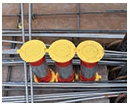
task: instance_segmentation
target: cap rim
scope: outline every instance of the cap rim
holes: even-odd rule
[[[102,45],[98,43],[98,42],[90,40],[86,40],[88,41],[84,41],[79,44],[77,48],[77,54],[80,59],[86,62],[90,63],[94,63],[99,61],[100,59],[101,61],[101,57],[102,58],[104,54],[104,50],[102,46],[100,46]],[[86,55],[85,56],[85,51],[83,50],[86,50]],[[87,52],[87,51],[91,52],[89,54]],[[88,57],[86,56],[88,55]],[[93,51],[95,52],[92,52]]]
[[[58,40],[52,43],[49,49],[49,52],[48,52],[50,56],[54,61],[63,63],[69,61],[74,57],[75,53],[75,46],[71,41],[63,39],[64,40]]]

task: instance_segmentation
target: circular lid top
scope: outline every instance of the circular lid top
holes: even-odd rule
[[[89,40],[85,41],[84,41],[79,44],[77,48],[77,54],[80,59],[86,62],[91,63],[97,62],[102,58],[104,54],[104,50],[102,46],[97,42]]]
[[[57,62],[66,62],[70,60],[74,57],[75,53],[75,45],[73,43],[68,40],[57,40],[59,41],[54,41],[56,42],[52,43],[49,49],[49,54],[52,59]]]
[[[39,60],[45,55],[46,51],[46,46],[45,45],[42,41],[38,40],[32,40],[30,41],[29,41],[22,45],[24,46],[20,47],[22,48],[18,50],[17,53],[19,53],[21,58],[27,62],[35,62]]]

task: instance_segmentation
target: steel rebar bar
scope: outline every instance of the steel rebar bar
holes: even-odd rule
[[[24,71],[25,77],[25,81],[26,95],[26,102],[28,103],[29,102],[28,95],[28,83],[27,78],[28,80],[27,76],[26,63],[24,60]],[[21,12],[22,26],[22,35],[23,45],[25,43],[25,39],[24,28],[24,22],[23,9],[23,3],[21,3]]]
[[[36,95],[34,97],[34,101],[37,101],[35,102],[40,101],[48,101],[57,100],[55,101],[60,100],[67,99],[80,98],[81,99],[83,97],[87,98],[97,96],[104,95],[105,98],[106,93],[108,95],[113,94],[118,95],[116,94],[125,93],[126,95],[127,91],[119,91],[115,92],[111,91],[113,92],[97,92],[99,93],[93,92],[77,92],[63,93],[48,94]],[[8,102],[6,101],[11,102],[15,101],[15,102],[23,100],[24,101],[25,101],[25,97],[23,96],[11,96],[13,97],[9,96],[11,97],[4,97],[2,98],[2,102]],[[30,95],[29,98],[30,100]]]
[[[74,37],[78,38],[76,37],[85,38],[98,38],[102,39],[100,38],[109,39],[123,39],[125,35],[123,34],[87,34],[81,33],[83,34],[79,33],[75,34],[76,33],[68,33],[70,34],[66,33],[59,33],[61,34],[57,33],[32,33],[32,36],[43,37],[61,37],[61,38],[65,37],[66,38],[70,37]],[[16,34],[18,33],[14,34],[16,33],[12,34],[2,34],[2,36],[22,36],[22,34]],[[25,36],[29,36],[29,34],[25,33]]]
[[[127,30],[85,30],[79,29],[81,30],[75,29],[76,30],[72,29],[67,30],[69,29],[32,29],[32,33],[107,33],[111,34],[109,33],[122,34],[120,33],[125,34],[127,33]],[[4,34],[4,33],[8,34],[9,33],[21,33],[21,30],[15,29],[2,29],[2,33]],[[25,33],[28,33],[28,29],[25,29]]]
[[[29,3],[29,40],[31,40],[31,29],[32,23],[31,25],[32,21],[31,23],[32,13],[32,5],[33,4]],[[31,102],[32,104],[34,99],[33,98],[33,78],[32,69],[30,65],[29,66],[30,75],[30,79],[31,91]]]
[[[80,82],[76,83],[77,82],[73,83],[34,83],[33,81],[33,87],[87,87],[85,88],[92,87],[90,88],[97,87],[127,87],[127,83],[78,83]],[[15,83],[13,82],[9,82],[7,83],[2,83],[2,86],[15,86],[19,87],[17,86],[21,87],[25,85],[25,83],[23,82],[19,82]],[[30,86],[30,83],[28,83],[28,86]]]
[[[98,88],[90,88],[92,89],[88,88],[85,89],[83,88],[78,89],[80,88],[72,88],[74,89],[66,88],[43,88],[45,89],[41,88],[33,88],[34,91],[120,91],[127,90],[127,88],[123,88],[119,87],[120,88],[100,88],[102,89]],[[18,88],[2,88],[2,91],[25,91],[25,88],[21,87],[20,88],[16,87]],[[29,89],[30,91],[30,88]]]
[[[82,14],[100,14],[113,13],[127,13],[127,10],[106,10],[108,11],[103,11],[89,12],[73,12],[59,13],[47,13],[41,14],[43,13],[39,14],[34,14],[34,16],[41,16],[45,15],[43,16],[48,15],[69,15]],[[20,14],[12,14],[8,15],[2,15],[2,17],[7,17],[20,16]],[[24,14],[23,16],[28,16],[28,14]]]

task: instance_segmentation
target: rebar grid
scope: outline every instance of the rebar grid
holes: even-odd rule
[[[106,33],[104,32],[113,33],[125,33],[128,31],[124,30],[79,30],[80,28],[80,14],[93,14],[112,13],[127,13],[127,11],[125,10],[113,10],[94,12],[79,12],[79,2],[77,5],[77,12],[71,13],[58,13],[40,14],[33,14],[33,16],[53,15],[72,15],[77,14],[77,30],[50,30],[40,31],[43,33],[41,34],[38,32],[33,33],[31,28],[32,10],[32,5],[33,4],[29,3],[29,14],[24,14],[23,11],[23,5],[21,2],[21,15],[19,14],[13,15],[15,14],[9,15],[2,15],[2,17],[21,16],[22,22],[22,31],[8,31],[3,31],[2,34],[3,32],[2,36],[22,36],[22,42],[20,41],[12,41],[2,40],[2,42],[15,43],[25,44],[25,36],[29,36],[29,40],[31,40],[31,36],[50,37],[68,37],[77,38],[77,44],[79,43],[79,39],[80,37],[87,38],[85,37],[92,38],[110,38],[123,39],[124,37],[124,35],[104,34],[83,34],[81,33],[87,32],[94,33],[92,32],[99,33]],[[106,82],[106,85],[105,84],[105,83],[101,85],[92,85],[95,83],[89,84],[84,84],[72,83],[61,83],[63,84],[57,83],[33,83],[33,79],[32,70],[29,65],[30,73],[30,83],[28,83],[27,78],[27,72],[26,67],[27,63],[25,61],[22,61],[18,62],[12,62],[15,63],[23,63],[24,65],[25,82],[24,83],[16,84],[10,83],[4,84],[3,82],[2,86],[18,86],[25,87],[26,95],[26,96],[23,102],[29,103],[29,102],[33,103],[34,101],[33,91],[33,87],[43,87],[41,86],[48,87],[77,87],[77,86],[81,87],[90,87],[91,84],[91,87],[105,87],[107,86],[108,87],[127,87],[127,85],[126,83],[122,83],[116,84],[117,83],[111,84],[107,84]],[[24,16],[29,16],[29,27],[28,31],[25,31],[24,26]],[[85,98],[83,95],[83,99],[78,99],[74,100],[62,101],[60,102],[72,102],[89,99],[89,98]],[[54,34],[55,32],[65,32],[70,34]],[[80,62],[80,61],[76,60],[72,62],[75,64],[77,63],[79,66]],[[98,63],[101,64],[106,64],[107,66],[107,62],[106,61],[102,61]],[[28,87],[30,87],[31,94],[29,97],[28,92]],[[95,97],[95,99],[98,98],[104,98],[103,94],[100,94],[100,97]],[[54,63],[51,59],[48,59],[47,62]],[[70,32],[77,32],[82,34],[74,34]],[[118,62],[118,65],[123,65],[123,62]],[[116,51],[119,53],[123,55],[124,53]],[[65,97],[67,98],[65,99],[73,98],[73,97]],[[106,49],[106,54],[109,55],[109,53],[107,54],[108,51]],[[54,32],[53,34],[51,34],[49,33]],[[110,55],[114,54],[111,52],[110,52],[111,53]],[[111,62],[112,63],[110,64],[114,63],[116,62]],[[109,64],[110,62],[108,62],[108,66]],[[55,99],[53,100],[57,100],[59,99]],[[2,64],[4,64],[3,61]],[[124,92],[127,93],[127,91]],[[76,98],[78,97],[74,97],[74,98]],[[20,101],[21,100],[17,101],[20,102]],[[8,63],[10,62],[5,62]],[[63,98],[62,96],[61,99]],[[50,100],[52,99],[47,99]],[[47,34],[48,32],[49,34]],[[119,58],[121,58],[120,56]],[[22,35],[21,33],[22,32]],[[46,34],[43,34],[44,33]],[[103,37],[104,36],[106,37]]]

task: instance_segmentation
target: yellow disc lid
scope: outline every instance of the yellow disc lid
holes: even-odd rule
[[[59,41],[54,41],[56,42],[52,43],[49,49],[49,54],[52,59],[57,62],[66,62],[70,60],[74,57],[75,53],[75,46],[71,41],[67,40],[57,40]]]
[[[46,47],[44,43],[42,41],[38,40],[32,40],[30,41],[29,41],[24,44],[23,45],[21,48],[22,49],[17,50],[17,53],[19,53],[21,58],[27,62],[34,62],[39,60],[45,55],[46,51]]]
[[[104,50],[102,46],[97,42],[90,40],[86,40],[88,41],[84,41],[79,44],[77,48],[77,54],[80,59],[89,63],[92,63],[97,62],[102,58],[104,54]]]

